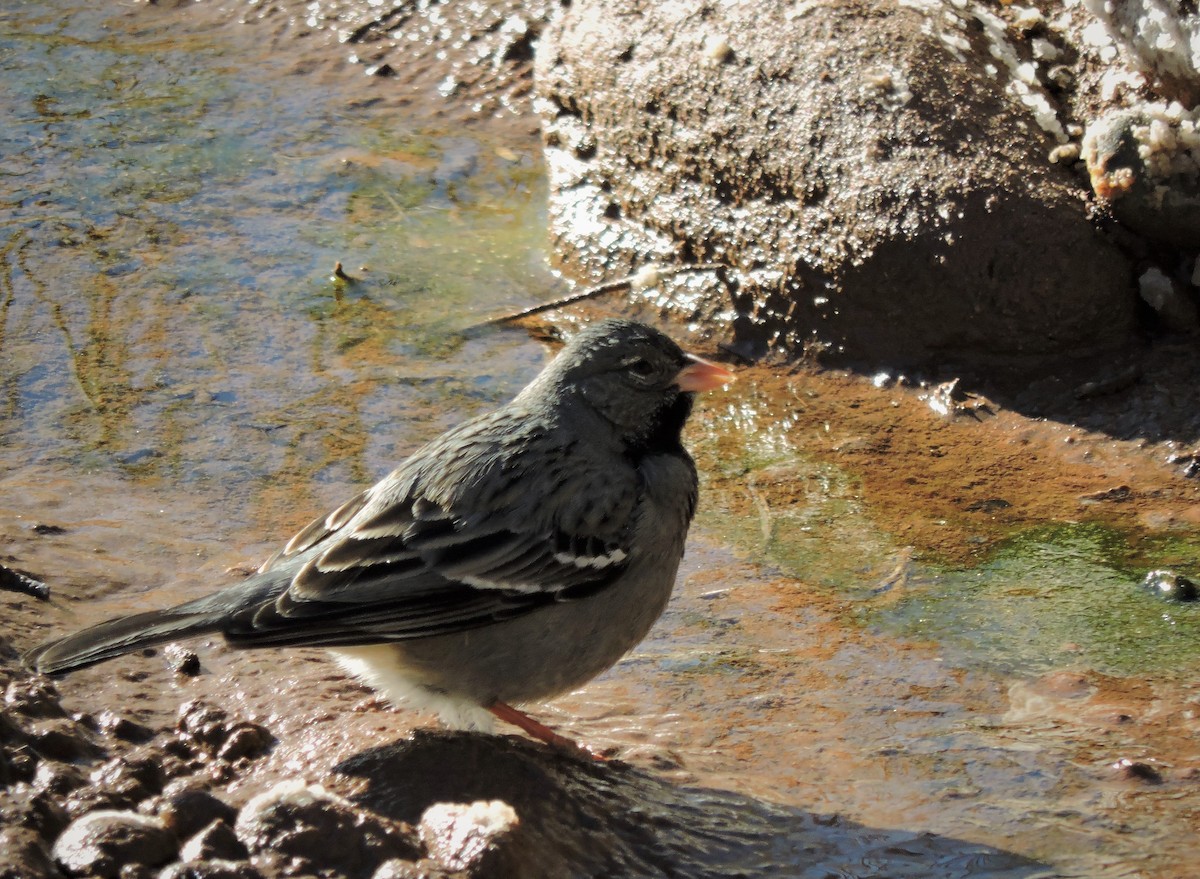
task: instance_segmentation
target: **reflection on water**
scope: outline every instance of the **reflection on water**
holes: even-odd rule
[[[243,32],[153,9],[27,1],[0,10],[0,98],[7,117],[0,138],[0,508],[17,536],[10,551],[44,573],[74,572],[61,598],[88,613],[80,598],[110,597],[106,610],[130,610],[150,585],[201,568],[203,575],[268,546],[387,470],[410,448],[464,415],[508,397],[543,361],[542,347],[515,330],[463,337],[455,331],[484,317],[548,298],[554,282],[543,261],[543,179],[535,149],[423,126],[386,104],[385,84],[313,71],[301,77]],[[917,875],[933,841],[906,842],[925,830],[952,842],[941,875],[1029,875],[1029,865],[994,852],[975,865],[977,843],[1091,876],[1137,875],[1143,855],[1177,865],[1194,791],[1197,698],[1181,682],[1196,665],[1200,620],[1192,607],[1168,608],[1135,587],[1141,568],[1195,562],[1195,537],[1144,538],[1127,529],[1063,522],[1030,529],[1009,515],[1023,499],[976,491],[947,426],[930,427],[914,466],[902,447],[929,409],[886,400],[884,389],[850,403],[846,383],[815,377],[746,381],[701,403],[691,432],[706,480],[702,514],[677,599],[649,641],[610,675],[546,711],[586,740],[613,743],[694,788],[680,793],[639,771],[630,789],[652,789],[681,813],[720,824],[732,802],[734,833],[746,833],[745,862],[724,835],[713,857],[732,870],[802,862],[813,817],[844,815],[871,826],[822,836],[852,848],[874,832],[878,846],[822,861],[834,875]],[[1153,792],[1108,771],[1121,757],[1177,759]],[[239,698],[253,699],[255,668],[274,673],[276,660],[238,659]],[[57,543],[32,538],[23,523],[40,516],[63,521],[68,535]],[[684,855],[703,860],[708,830],[691,828]],[[1167,714],[1176,726],[1166,733],[1150,724]],[[879,412],[854,420],[883,396]],[[353,281],[331,276],[338,261]]]
[[[299,86],[278,58],[249,57],[210,28],[182,28],[174,18],[30,2],[4,12],[0,59],[5,86],[0,267],[0,380],[6,441],[14,454],[181,483],[257,483],[272,490],[325,482],[362,482],[389,465],[401,449],[442,426],[451,406],[461,412],[508,395],[539,362],[538,348],[514,333],[465,344],[453,332],[478,316],[530,301],[552,283],[541,255],[542,184],[538,157],[447,132],[411,129],[396,115],[373,112],[336,81]],[[330,278],[338,260],[357,281],[347,284]]]

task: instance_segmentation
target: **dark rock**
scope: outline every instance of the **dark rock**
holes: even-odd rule
[[[417,860],[420,850],[403,825],[386,820],[316,786],[305,786],[301,783],[284,783],[254,798],[240,811],[236,825],[237,836],[261,866],[290,864],[295,871],[319,873],[328,869],[349,877],[367,879],[381,864],[390,859]]]
[[[1115,217],[1132,230],[1156,242],[1193,251],[1200,247],[1200,186],[1193,175],[1177,174],[1165,176],[1154,168],[1154,154],[1159,151],[1146,143],[1152,124],[1157,121],[1144,110],[1116,110],[1090,123],[1083,144],[1083,153],[1095,193],[1106,201]]]
[[[0,743],[26,743],[27,737],[25,733],[9,711],[0,711]]]
[[[67,717],[61,705],[60,695],[56,687],[46,679],[34,677],[21,677],[9,683],[5,693],[5,702],[15,713],[34,719]]]
[[[9,591],[32,596],[43,601],[49,600],[49,587],[42,581],[26,573],[12,569],[0,564],[0,590]]]
[[[213,859],[172,864],[162,870],[157,879],[262,879],[262,873],[251,864],[245,861],[234,861]]]
[[[36,722],[27,730],[29,746],[42,758],[70,762],[86,762],[103,756],[103,750],[92,740],[86,728],[67,718],[58,718]]]
[[[156,805],[156,813],[170,831],[179,839],[188,839],[215,822],[223,822],[230,825],[237,819],[237,810],[224,802],[208,791],[191,786],[195,782],[185,781],[184,784],[175,783],[179,787],[165,791],[161,799]]]
[[[162,791],[165,779],[159,755],[153,752],[129,754],[111,759],[92,773],[92,783],[105,790],[116,794],[124,800],[134,803],[140,802]]]
[[[154,730],[129,718],[110,711],[104,711],[96,719],[96,729],[103,734],[129,742],[142,743],[149,741],[154,735]]]
[[[1133,760],[1127,758],[1123,758],[1113,763],[1112,768],[1122,779],[1157,785],[1162,783],[1164,779],[1159,769],[1149,762]]]
[[[229,861],[244,860],[248,857],[248,852],[236,835],[230,824],[218,819],[190,838],[183,846],[180,853],[181,859],[185,861],[216,860],[225,860]]]
[[[180,717],[177,728],[184,739],[194,741],[213,753],[224,743],[229,733],[228,716],[224,710],[196,700],[185,703],[180,710]]]
[[[29,782],[34,778],[38,765],[37,756],[25,745],[6,746],[0,752],[0,778],[6,785],[17,782]]]
[[[550,224],[558,255],[571,273],[586,277],[611,276],[646,262],[685,263],[716,261],[735,267],[733,291],[712,281],[662,290],[649,289],[639,301],[687,320],[732,326],[735,349],[757,355],[778,344],[795,354],[807,349],[890,363],[952,357],[977,361],[1033,355],[1054,357],[1123,345],[1131,337],[1135,308],[1130,261],[1094,229],[1074,174],[1046,160],[1051,147],[1065,136],[1042,87],[1019,81],[1016,56],[994,14],[976,5],[946,3],[927,13],[908,4],[868,2],[793,4],[781,1],[713,6],[707,15],[680,15],[676,6],[640,0],[584,0],[573,3],[544,30],[536,59],[550,183]]]
[[[263,726],[250,722],[237,723],[230,731],[217,753],[218,757],[231,761],[246,757],[256,757],[266,752],[275,740],[274,736]]]
[[[200,673],[201,667],[199,656],[195,651],[178,644],[170,644],[164,650],[164,655],[169,667],[174,673],[189,677],[194,677]]]
[[[1142,588],[1161,598],[1178,602],[1192,602],[1200,600],[1200,589],[1195,582],[1182,575],[1170,570],[1155,570],[1149,572],[1141,582]]]
[[[35,831],[22,827],[5,826],[0,828],[0,876],[4,879],[55,879],[62,875],[53,862],[43,842]]]
[[[175,857],[177,850],[173,838],[161,821],[155,818],[125,811],[95,811],[75,820],[54,843],[53,857],[66,872],[79,876],[95,876],[116,879],[127,864],[151,867],[163,865]]]
[[[43,761],[38,766],[32,782],[34,789],[51,795],[60,797],[87,784],[88,780],[84,773],[73,765],[52,761]]]
[[[30,527],[33,532],[40,535],[60,535],[66,533],[67,529],[62,526],[50,523],[40,522],[32,524]]]
[[[125,864],[120,868],[119,879],[154,879],[157,871],[147,866],[139,864]]]

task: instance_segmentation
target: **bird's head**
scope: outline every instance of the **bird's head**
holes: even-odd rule
[[[542,375],[552,384],[559,399],[576,399],[617,428],[626,442],[644,442],[660,436],[665,442],[673,435],[674,443],[690,411],[694,393],[719,387],[735,379],[729,370],[684,352],[672,339],[654,328],[629,320],[609,319],[590,325],[574,337]]]

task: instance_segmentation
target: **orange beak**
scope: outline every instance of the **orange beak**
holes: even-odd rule
[[[736,380],[736,374],[717,364],[706,361],[691,354],[686,354],[687,359],[691,362],[676,375],[675,383],[680,389],[686,392],[697,392],[715,389]]]

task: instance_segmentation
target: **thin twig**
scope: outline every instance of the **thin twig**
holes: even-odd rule
[[[644,283],[642,276],[650,271],[654,272],[654,280],[645,284],[652,287],[659,279],[678,275],[703,272],[715,272],[720,274],[729,267],[720,263],[705,263],[662,268],[656,267],[645,267],[636,274],[588,288],[581,292],[576,293],[513,313],[503,315],[480,322],[467,328],[468,331],[490,326],[495,326],[518,320],[544,312],[598,297],[608,293],[622,291],[631,291],[640,283]]]

